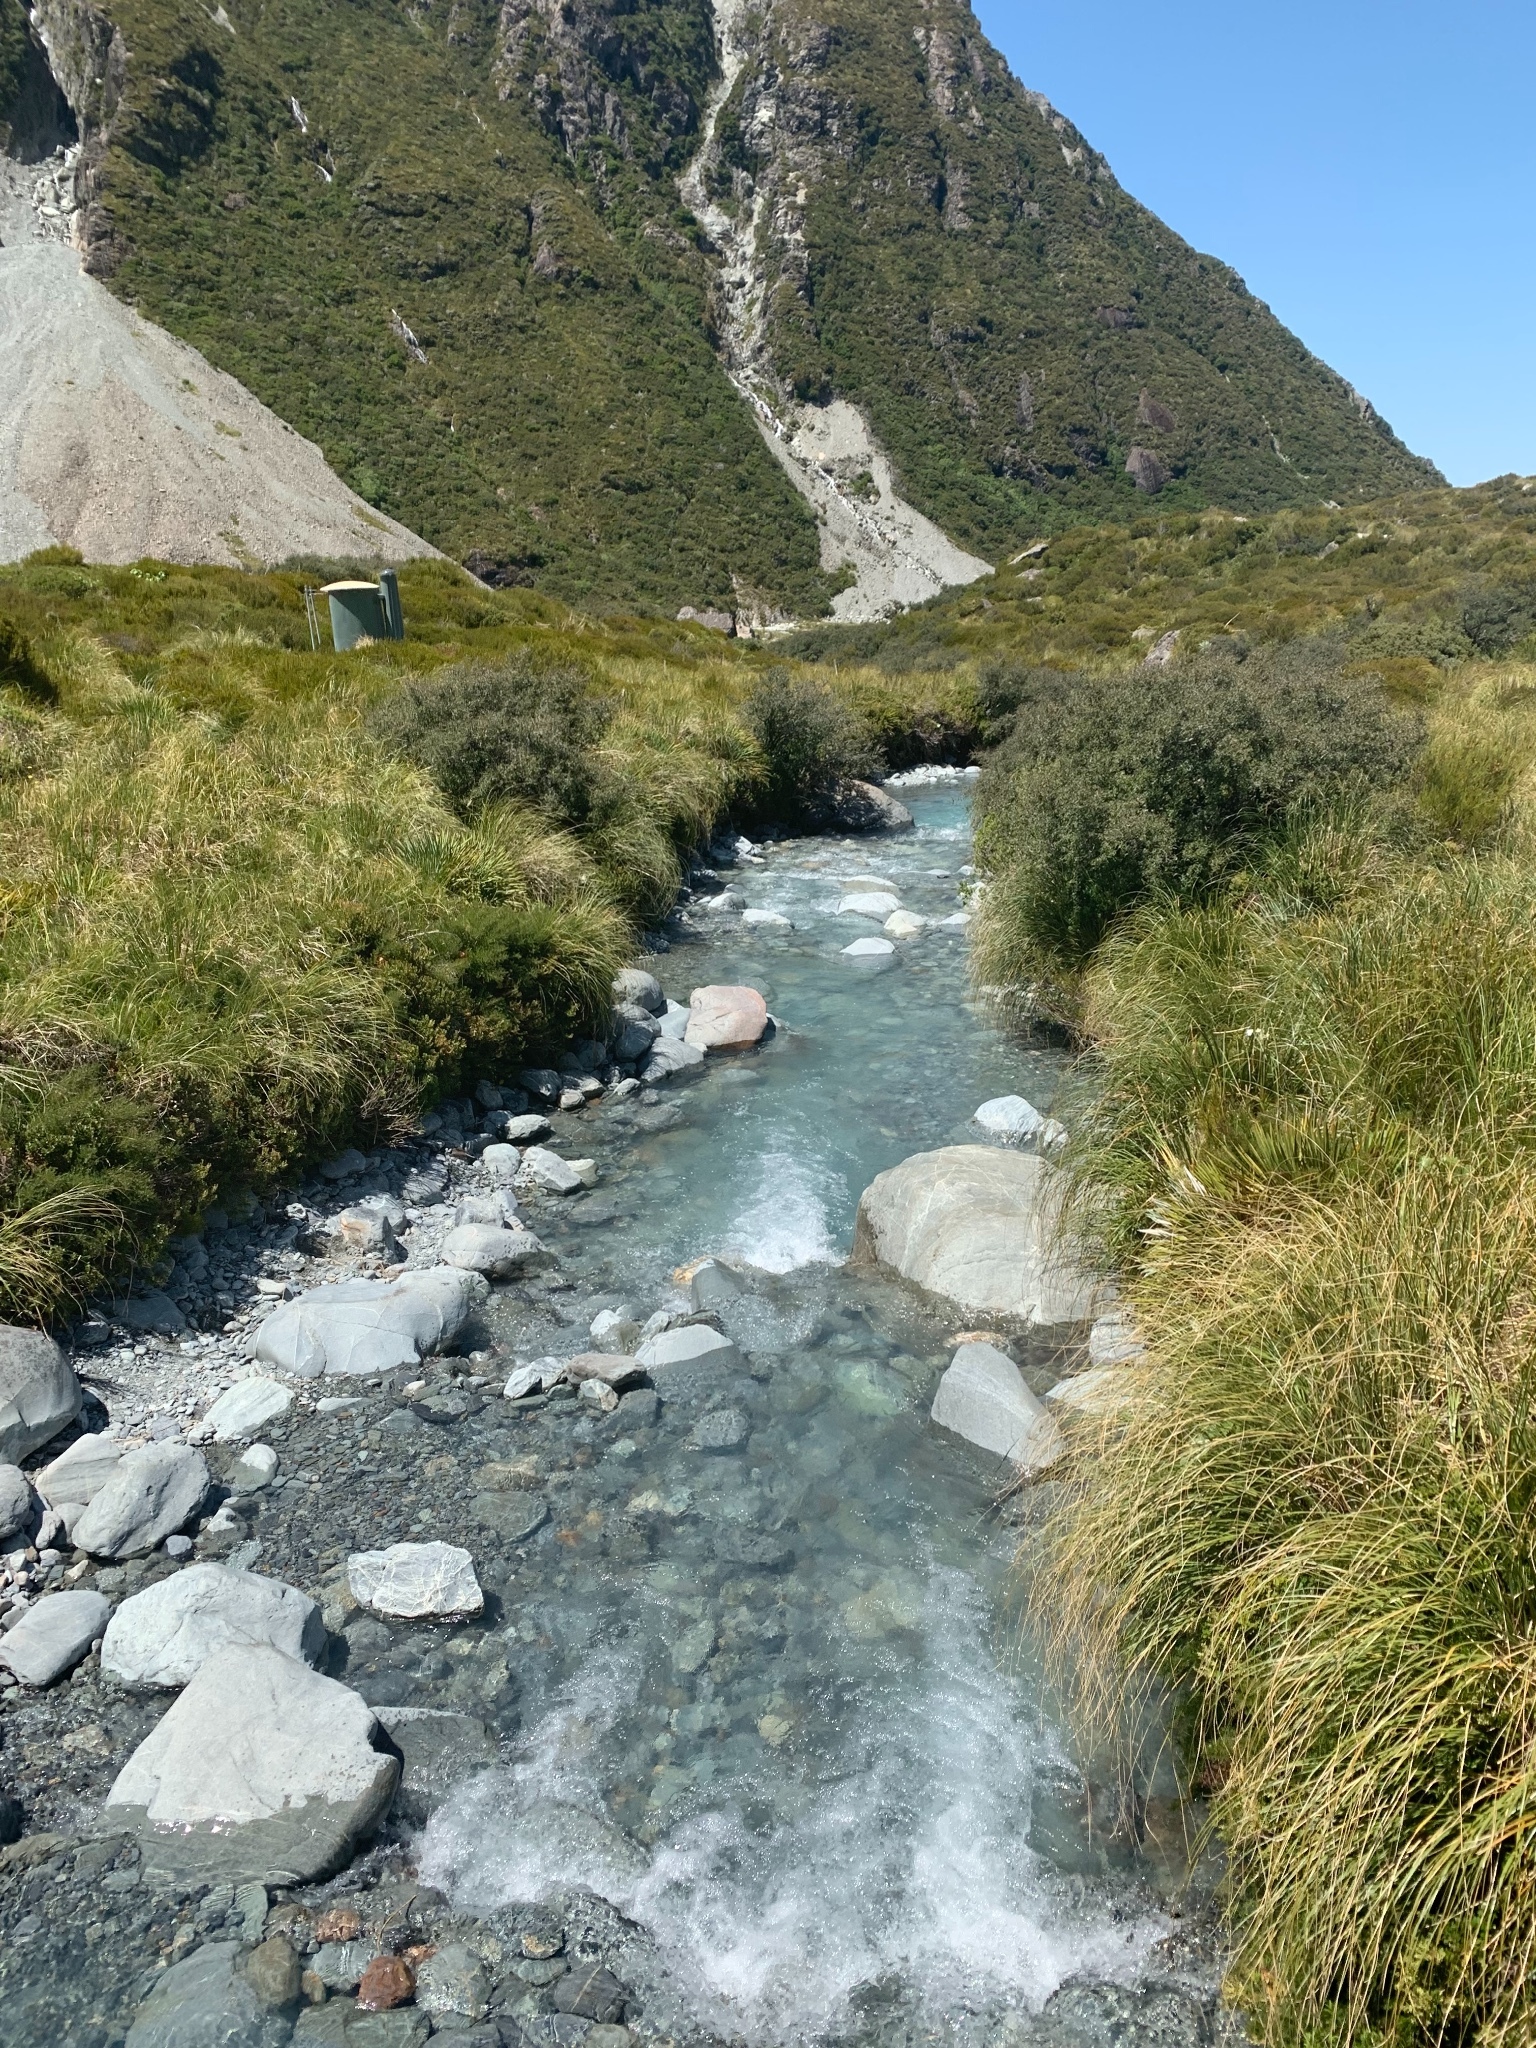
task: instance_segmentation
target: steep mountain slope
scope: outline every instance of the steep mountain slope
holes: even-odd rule
[[[1435,478],[1221,266],[1197,256],[1125,195],[1073,128],[1012,79],[959,0],[764,0],[335,0],[40,0],[32,13],[82,134],[79,221],[89,269],[311,436],[360,495],[497,580],[537,582],[569,596],[815,613],[873,557],[922,556],[927,589],[892,582],[876,607],[963,578],[1038,530],[1163,498],[1179,506],[1314,503],[1430,483]],[[19,0],[0,0],[0,82],[17,71]]]

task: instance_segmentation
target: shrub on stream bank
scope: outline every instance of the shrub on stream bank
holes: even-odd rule
[[[838,785],[852,779],[868,779],[883,772],[881,755],[867,723],[851,705],[827,687],[781,668],[770,671],[753,685],[744,705],[745,719],[756,740],[762,758],[762,780],[756,795],[762,814],[773,822],[805,826],[817,824],[829,815]]]

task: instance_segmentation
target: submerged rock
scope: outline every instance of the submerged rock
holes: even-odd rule
[[[285,2048],[292,2035],[292,2018],[268,2007],[257,1986],[241,1967],[243,1952],[238,1941],[206,1944],[165,1970],[141,2008],[128,2034],[126,2048]]]
[[[707,1325],[697,1324],[664,1331],[644,1341],[635,1355],[636,1365],[654,1377],[688,1367],[708,1367],[712,1369],[740,1369],[744,1362],[733,1340]]]
[[[981,1146],[956,1146],[914,1155],[876,1178],[861,1196],[855,1232],[854,1258],[883,1263],[914,1283],[969,1310],[984,1310],[1033,1324],[1050,1325],[1088,1320],[1094,1310],[1095,1288],[1061,1235],[1060,1188],[1053,1168],[1035,1155]]]
[[[933,1421],[979,1447],[1006,1459],[1023,1474],[1033,1477],[1047,1470],[1060,1459],[1065,1446],[1057,1423],[1029,1389],[1017,1365],[990,1342],[962,1344],[940,1382],[931,1409]]]

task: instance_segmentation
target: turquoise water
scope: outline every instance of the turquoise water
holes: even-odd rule
[[[640,1922],[665,1958],[679,2023],[760,2044],[923,2039],[1110,2038],[1097,2024],[1053,2037],[1051,1997],[1064,1985],[1136,1984],[1169,1920],[1146,1875],[1087,1831],[1083,1788],[1019,1639],[1011,1526],[992,1510],[1000,1478],[993,1460],[934,1428],[926,1416],[957,1320],[891,1279],[846,1267],[858,1195],[874,1174],[919,1149],[975,1139],[969,1116],[988,1097],[1016,1091],[1049,1108],[1060,1056],[1016,1044],[968,998],[965,931],[936,923],[961,911],[969,846],[965,794],[954,788],[912,793],[917,830],[889,840],[791,842],[724,876],[749,906],[782,912],[794,929],[748,927],[729,912],[698,912],[704,932],[652,963],[674,1001],[707,982],[747,982],[764,992],[779,1029],[764,1048],[667,1088],[657,1104],[600,1105],[560,1124],[560,1149],[600,1161],[599,1190],[537,1220],[569,1286],[499,1309],[502,1342],[518,1358],[583,1349],[591,1313],[622,1304],[643,1318],[678,1299],[672,1268],[711,1252],[739,1263],[745,1290],[721,1312],[751,1370],[627,1400],[607,1419],[559,1402],[501,1432],[497,1455],[531,1458],[548,1477],[554,1512],[505,1586],[506,1637],[522,1700],[515,1762],[461,1792],[428,1829],[423,1870],[475,1911],[585,1884]],[[840,894],[877,882],[934,923],[874,973],[840,951],[880,925],[835,911]],[[1057,1341],[1040,1336],[1018,1352],[1037,1387],[1055,1377]]]

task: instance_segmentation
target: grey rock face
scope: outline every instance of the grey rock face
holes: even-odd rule
[[[392,1281],[355,1281],[312,1290],[273,1312],[262,1326],[255,1349],[257,1358],[295,1376],[370,1375],[416,1364],[456,1336],[474,1307],[487,1296],[488,1284],[480,1275],[453,1267],[441,1266]]]
[[[312,1665],[324,1650],[326,1634],[318,1605],[297,1589],[272,1579],[210,1563],[196,1563],[123,1601],[107,1624],[102,1652],[102,1673],[134,1688],[175,1688],[187,1685],[213,1653],[233,1645],[264,1645]]]
[[[517,1212],[516,1199],[509,1189],[499,1188],[493,1194],[469,1196],[459,1202],[454,1213],[455,1226],[476,1225],[499,1229],[516,1224]]]
[[[1031,1393],[1015,1363],[989,1342],[974,1342],[961,1346],[940,1382],[931,1410],[934,1422],[1010,1463],[1030,1477],[1045,1471],[1061,1457],[1064,1447],[1060,1429],[1042,1403]]]
[[[644,1342],[635,1355],[637,1365],[654,1377],[675,1376],[689,1369],[707,1369],[711,1373],[743,1369],[742,1357],[734,1341],[706,1325],[687,1325],[680,1328],[664,1331]]]
[[[242,1951],[238,1942],[206,1944],[166,1970],[141,2008],[127,2036],[127,2048],[285,2048],[294,2031],[291,2017],[268,2011],[241,1968]]]
[[[82,1396],[75,1374],[58,1345],[41,1332],[9,1325],[0,1325],[0,1458],[9,1463],[19,1462],[78,1418]]]
[[[477,1223],[462,1223],[449,1233],[440,1250],[444,1263],[482,1274],[491,1279],[505,1278],[538,1256],[543,1250],[540,1240],[531,1232]]]
[[[0,1464],[0,1543],[10,1538],[25,1527],[32,1514],[32,1491],[25,1474],[16,1465]]]
[[[421,1825],[463,1780],[497,1764],[498,1746],[483,1721],[467,1713],[432,1708],[388,1707],[376,1709],[379,1721],[404,1758],[402,1780],[395,1806],[396,1813],[410,1825]]]
[[[1095,1289],[1060,1233],[1059,1185],[1050,1166],[1036,1156],[982,1146],[957,1146],[914,1155],[875,1179],[860,1200],[855,1236],[854,1258],[882,1262],[922,1288],[970,1310],[990,1311],[1039,1326],[1085,1321],[1093,1314]]]
[[[658,1014],[666,1008],[666,999],[658,981],[650,973],[638,968],[625,968],[614,977],[612,991],[616,1004],[634,1004],[652,1014]]]
[[[210,1406],[202,1421],[211,1426],[216,1440],[229,1441],[254,1436],[270,1421],[291,1408],[292,1392],[280,1383],[264,1376],[253,1375],[235,1383]]]
[[[72,1590],[43,1596],[0,1641],[0,1659],[22,1683],[35,1687],[47,1686],[79,1664],[105,1628],[111,1605],[104,1595],[88,1590]]]
[[[35,1475],[36,1488],[52,1506],[71,1501],[82,1506],[92,1500],[111,1477],[124,1454],[124,1446],[113,1437],[94,1434],[82,1436]]]
[[[286,1886],[308,1883],[339,1869],[386,1814],[398,1780],[398,1761],[373,1747],[379,1732],[374,1716],[356,1693],[268,1646],[231,1646],[211,1655],[121,1771],[106,1800],[107,1817],[138,1835],[147,1871],[181,1880],[219,1878]]]
[[[658,1038],[640,1068],[639,1078],[649,1086],[688,1071],[701,1070],[705,1063],[705,1055],[701,1048],[687,1043],[682,1038],[668,1035]],[[683,1012],[685,1023],[689,1012]]]
[[[71,1533],[76,1546],[96,1557],[114,1559],[147,1555],[198,1511],[209,1489],[209,1471],[200,1453],[183,1444],[151,1444],[126,1453],[75,1524]]]
[[[440,1542],[397,1544],[382,1550],[355,1553],[347,1560],[348,1580],[354,1599],[375,1612],[397,1618],[458,1618],[482,1612],[484,1600],[468,1550]]]

